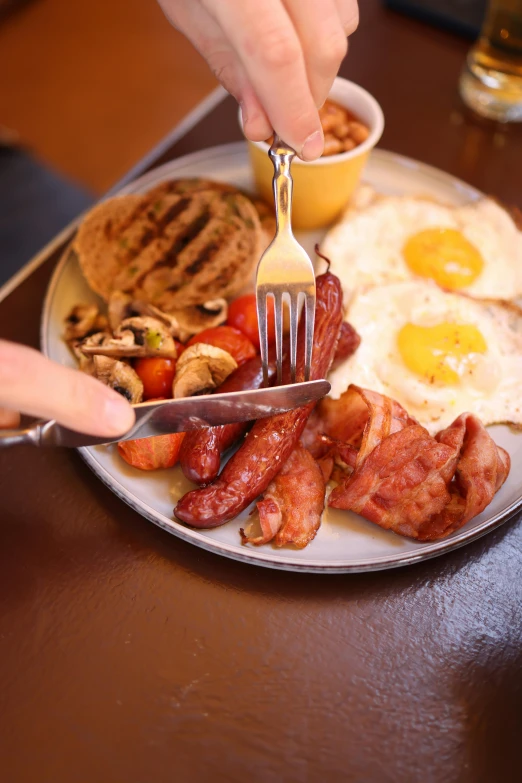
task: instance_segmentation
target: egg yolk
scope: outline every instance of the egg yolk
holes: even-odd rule
[[[403,255],[407,264],[412,272],[420,276],[432,278],[441,287],[454,290],[464,288],[472,284],[482,272],[484,261],[479,251],[459,231],[449,228],[431,228],[422,231],[409,238],[403,249]]]
[[[484,354],[488,348],[481,332],[474,325],[468,324],[443,323],[432,326],[423,326],[407,323],[398,333],[398,345],[401,356],[407,368],[430,383],[457,384],[462,376],[467,372],[472,372],[476,364],[477,354]]]

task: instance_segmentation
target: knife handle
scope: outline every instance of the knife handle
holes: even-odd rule
[[[41,424],[37,423],[27,428],[0,430],[0,448],[8,447],[18,445],[33,445],[37,446],[41,445]]]

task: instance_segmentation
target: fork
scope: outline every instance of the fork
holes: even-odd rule
[[[315,316],[316,284],[312,261],[292,233],[291,215],[293,183],[290,168],[296,152],[275,135],[268,153],[274,166],[273,188],[276,214],[276,235],[258,263],[256,281],[256,299],[260,340],[260,349],[265,385],[268,385],[268,354],[267,297],[271,296],[274,300],[277,384],[282,384],[283,334],[283,302],[289,306],[290,334],[290,377],[293,384],[296,379],[297,338],[299,315],[303,298],[306,321],[304,364],[304,377],[307,382],[310,377]]]

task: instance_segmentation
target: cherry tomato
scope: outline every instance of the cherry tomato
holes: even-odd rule
[[[176,364],[176,360],[172,359],[156,357],[148,357],[138,359],[135,364],[135,370],[142,382],[144,387],[143,397],[144,401],[159,397],[168,398],[172,398],[172,385],[175,373]]]
[[[206,343],[222,349],[230,353],[239,366],[256,355],[256,349],[250,340],[239,330],[230,326],[220,326],[207,329],[196,335],[188,341],[187,346],[193,345],[197,343]]]
[[[231,302],[229,306],[227,324],[239,330],[259,349],[259,338],[258,323],[255,294],[249,294],[240,297]],[[271,297],[267,300],[268,330],[268,341],[269,345],[273,344],[275,339],[274,303]]]

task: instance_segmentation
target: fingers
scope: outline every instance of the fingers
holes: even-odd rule
[[[18,412],[2,408],[0,408],[0,429],[10,429],[17,428],[20,424],[20,415]]]
[[[219,80],[241,105],[245,135],[252,140],[262,140],[271,135],[273,129],[306,160],[312,160],[322,155],[324,140],[317,108],[324,103],[347,49],[346,37],[354,31],[358,23],[358,8],[356,0],[264,0],[262,6],[255,0],[159,0],[171,22],[186,35],[207,60]]]
[[[229,93],[235,97],[241,108],[245,135],[253,141],[259,141],[268,138],[272,132],[272,127],[240,61],[215,18],[209,13],[195,0],[188,2],[177,0],[159,0],[161,5],[172,24],[184,33],[207,61],[216,77]]]
[[[249,81],[245,71],[238,58],[231,48],[227,47],[213,49],[209,47],[207,51],[202,51],[215,75],[227,90],[236,98],[241,108],[244,134],[253,141],[261,141],[267,139],[272,134],[272,126],[254,90]]]
[[[357,0],[335,0],[342,28],[347,37],[351,35],[357,28],[359,23],[359,12]]]
[[[299,37],[290,17],[280,0],[264,0],[261,14],[258,2],[246,2],[242,0],[229,0],[225,3],[218,0],[203,0],[203,6],[214,16],[244,67],[247,77],[267,115],[272,126],[287,143],[294,147],[303,159],[309,160],[314,159],[322,153],[324,140],[316,105],[309,86],[304,55]]]
[[[327,98],[342,61],[347,53],[347,39],[335,0],[283,0],[301,43],[303,50],[309,86],[316,106],[321,107]]]
[[[51,362],[38,352],[30,348],[0,340],[0,407],[48,419],[53,419],[74,430],[100,436],[116,437],[131,429],[135,418],[131,407],[123,397],[86,374]]]

